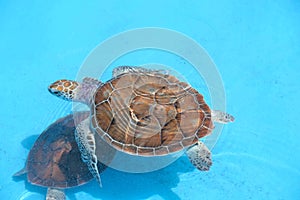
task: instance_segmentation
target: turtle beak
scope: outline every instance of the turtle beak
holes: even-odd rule
[[[49,92],[54,95],[57,96],[59,95],[59,91],[58,91],[54,89],[49,86],[48,89]]]
[[[49,86],[48,89],[49,92],[55,96],[61,98],[65,99],[63,96],[63,95],[59,90],[52,88]]]

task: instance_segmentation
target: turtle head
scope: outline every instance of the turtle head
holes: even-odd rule
[[[51,84],[48,88],[49,92],[54,95],[65,100],[71,101],[74,100],[74,95],[75,95],[77,88],[78,90],[79,85],[76,81],[66,80],[59,80]]]

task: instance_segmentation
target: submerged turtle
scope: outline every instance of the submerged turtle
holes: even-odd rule
[[[29,153],[25,167],[13,176],[19,176],[27,173],[27,178],[30,183],[36,185],[46,187],[48,188],[46,198],[48,200],[61,200],[65,199],[65,195],[62,189],[78,186],[89,182],[93,177],[85,163],[81,159],[80,153],[74,135],[75,130],[74,117],[80,122],[89,117],[89,112],[82,112],[75,115],[72,114],[58,120],[49,126],[38,138]],[[100,174],[106,167],[103,163],[97,162],[97,169]]]
[[[99,141],[96,137],[100,137],[114,148],[118,150],[129,154],[141,156],[161,156],[169,154],[185,149],[188,156],[192,164],[200,170],[208,170],[212,164],[210,150],[199,139],[209,134],[213,128],[213,122],[226,123],[234,121],[234,118],[229,114],[219,111],[212,111],[205,102],[202,95],[188,84],[180,81],[175,77],[162,70],[152,70],[139,67],[129,67],[125,66],[114,69],[112,79],[104,83],[91,78],[87,78],[83,79],[82,83],[68,80],[59,80],[50,85],[48,89],[53,94],[67,100],[82,102],[86,104],[90,107],[91,113],[90,118],[83,121],[76,127],[75,137],[81,151],[82,158],[87,164],[94,177],[101,183],[98,169],[96,167],[98,154],[95,149]]]

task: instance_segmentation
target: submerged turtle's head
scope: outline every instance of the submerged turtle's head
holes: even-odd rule
[[[49,92],[54,95],[65,100],[72,101],[74,98],[74,96],[79,85],[77,82],[69,80],[59,80],[51,84],[48,88]]]

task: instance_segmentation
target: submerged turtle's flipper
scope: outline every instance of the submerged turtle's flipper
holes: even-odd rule
[[[205,145],[205,144],[200,141],[195,145],[189,149],[188,149],[186,153],[190,160],[193,165],[198,169],[202,171],[208,171],[211,165],[212,165],[211,154],[209,150]]]
[[[90,119],[88,118],[81,122],[76,128],[75,134],[75,138],[79,148],[81,155],[82,160],[86,163],[89,169],[89,170],[96,179],[101,187],[102,187],[102,185],[99,170],[98,172],[97,161],[98,163],[97,157],[95,153],[96,147],[95,140],[94,136],[89,127]]]
[[[48,188],[46,198],[46,200],[65,200],[66,198],[65,194],[62,190],[53,188]]]
[[[13,177],[18,177],[23,175],[27,173],[27,167],[25,166],[24,168],[14,174]]]
[[[211,111],[212,119],[215,123],[216,122],[220,123],[225,124],[229,122],[233,122],[234,121],[234,117],[227,113],[217,110],[213,110]]]

